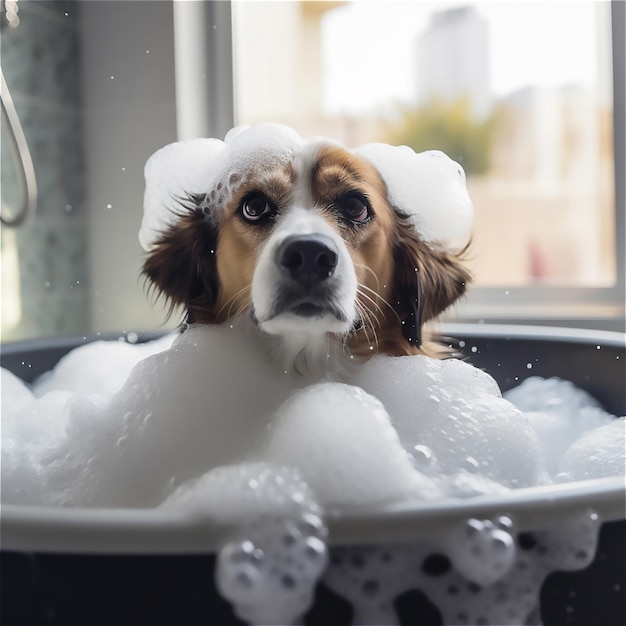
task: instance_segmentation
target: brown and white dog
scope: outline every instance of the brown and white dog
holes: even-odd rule
[[[266,124],[246,129],[233,129],[225,141],[201,140],[171,144],[154,155],[146,166],[146,204],[140,240],[148,252],[142,271],[159,294],[164,295],[173,307],[180,305],[188,311],[189,320],[199,324],[219,324],[243,315],[251,319],[259,330],[276,337],[284,360],[300,371],[328,361],[329,355],[368,356],[381,351],[390,355],[437,354],[437,344],[424,340],[422,326],[462,296],[471,277],[461,262],[461,254],[440,241],[439,234],[461,235],[472,215],[461,167],[440,153],[428,153],[425,159],[409,150],[372,145],[353,151],[324,138],[304,142],[288,127]],[[446,198],[454,205],[447,216]]]

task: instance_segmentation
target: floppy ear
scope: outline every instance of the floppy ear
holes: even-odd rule
[[[394,302],[402,324],[403,335],[410,344],[418,347],[422,344],[421,329],[423,324],[439,315],[465,293],[467,284],[471,281],[471,274],[462,266],[462,256],[466,249],[458,253],[450,252],[425,243],[415,231],[407,216],[398,216],[398,235],[394,251]]]
[[[210,222],[200,208],[193,208],[180,215],[178,221],[166,229],[154,243],[143,265],[142,274],[151,282],[151,286],[158,294],[166,297],[170,305],[170,315],[178,304],[186,307],[190,321],[211,322],[211,310],[216,301],[218,288],[215,255],[217,244],[217,227]]]
[[[463,252],[456,254],[442,244],[458,241],[467,237],[473,218],[473,207],[467,191],[465,173],[460,165],[439,151],[416,153],[408,146],[391,146],[384,144],[367,144],[357,149],[355,153],[369,161],[378,171],[386,185],[388,201],[396,211],[398,228],[394,251],[395,274],[394,293],[397,313],[402,321],[404,338],[417,348],[422,344],[421,331],[422,324],[440,314],[464,293],[470,276],[460,263]]]

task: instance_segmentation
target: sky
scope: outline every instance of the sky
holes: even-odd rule
[[[415,97],[416,38],[427,28],[432,12],[454,7],[473,5],[489,24],[490,67],[491,87],[494,96],[502,97],[524,86],[571,83],[596,84],[598,72],[598,13],[610,9],[608,3],[600,0],[570,2],[565,0],[520,2],[509,0],[475,2],[411,0],[353,0],[344,6],[327,13],[324,19],[322,32],[326,81],[324,91],[324,107],[328,113],[368,111],[390,100],[409,102]],[[603,51],[608,53],[611,40],[603,37]]]

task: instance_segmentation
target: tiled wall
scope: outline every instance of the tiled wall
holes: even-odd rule
[[[17,275],[10,275],[10,263],[6,263],[3,271],[2,300],[19,303],[18,316],[3,316],[2,341],[45,336],[78,334],[86,332],[89,323],[86,219],[82,122],[79,83],[78,14],[81,2],[56,0],[21,0],[19,4],[20,23],[16,29],[3,29],[1,37],[1,60],[3,71],[29,145],[37,177],[39,199],[36,215],[14,232],[2,226],[2,258],[18,257]],[[3,119],[2,139],[2,201],[14,208],[19,198],[18,178]]]

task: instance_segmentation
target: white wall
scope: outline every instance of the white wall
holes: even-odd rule
[[[144,330],[156,327],[164,321],[164,311],[150,302],[139,276],[143,255],[137,237],[142,214],[143,170],[146,159],[161,146],[176,140],[176,108],[175,101],[173,13],[171,1],[140,1],[110,2],[106,0],[80,2],[81,18],[80,25],[85,148],[87,165],[87,197],[92,331]]]

